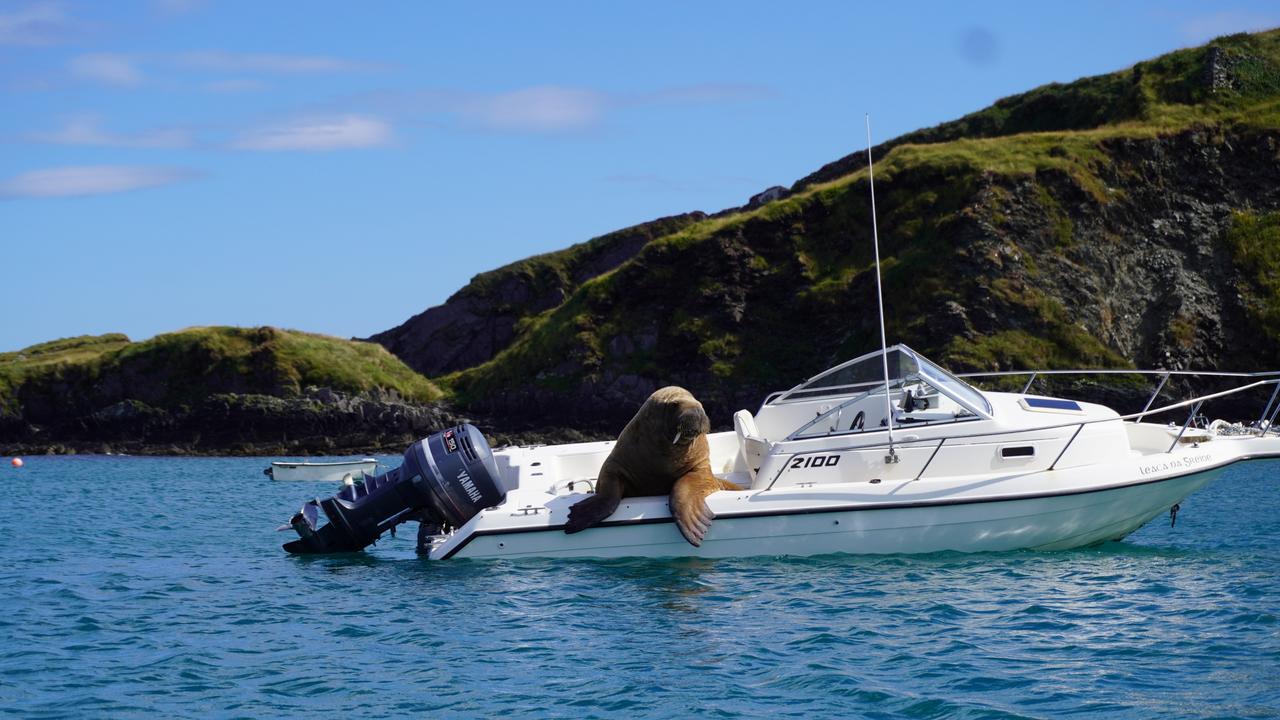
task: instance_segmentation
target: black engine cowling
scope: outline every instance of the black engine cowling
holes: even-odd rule
[[[357,551],[376,541],[381,534],[403,522],[414,519],[440,527],[459,527],[484,509],[501,503],[506,498],[492,452],[481,432],[471,424],[464,424],[432,435],[412,445],[405,451],[403,465],[378,476],[366,476],[328,498],[309,501],[291,519],[289,524],[300,538],[283,546],[289,553],[314,554]],[[317,528],[321,509],[329,521]]]

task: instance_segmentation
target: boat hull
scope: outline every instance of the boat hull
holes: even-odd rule
[[[371,459],[358,461],[323,463],[310,463],[272,462],[269,473],[273,480],[280,481],[341,482],[347,478],[358,479],[364,474],[374,474],[378,461]]]
[[[1224,466],[1175,477],[1096,490],[1004,500],[985,500],[906,507],[825,508],[800,512],[719,515],[701,548],[688,545],[668,518],[605,525],[569,536],[556,526],[517,532],[478,532],[443,557],[475,558],[522,557],[680,557],[804,556],[837,553],[870,554],[913,554],[945,551],[988,552],[1022,549],[1063,550],[1122,538],[1220,476]]]

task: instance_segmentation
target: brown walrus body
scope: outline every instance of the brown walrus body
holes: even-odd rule
[[[670,494],[669,505],[676,524],[685,539],[696,547],[700,545],[714,517],[704,498],[721,489],[742,489],[733,483],[716,478],[712,473],[706,436],[711,426],[702,406],[686,389],[670,386],[654,391],[623,430],[600,470],[594,495],[570,507],[565,533],[575,533],[598,524],[614,512],[623,497]]]

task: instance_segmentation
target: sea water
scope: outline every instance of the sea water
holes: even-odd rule
[[[654,717],[1198,717],[1275,717],[1280,715],[1280,463],[1241,464],[1183,503],[1175,528],[1161,516],[1123,542],[1074,551],[911,556],[584,561],[427,561],[414,555],[414,526],[361,554],[294,558],[279,548],[292,534],[273,532],[306,498],[332,493],[332,486],[268,481],[263,459],[32,457],[22,469],[0,469],[0,600],[0,711],[28,717]]]

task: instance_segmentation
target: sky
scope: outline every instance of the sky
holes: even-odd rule
[[[1222,34],[1280,26],[1280,7],[1273,2],[728,2],[367,2],[210,0],[0,1],[0,352],[72,335],[124,332],[136,340],[196,325],[271,325],[347,337],[367,337],[443,301],[479,272],[665,215],[738,206],[766,187],[789,184],[834,159],[865,147],[864,115],[870,114],[876,142],[952,119],[1034,86],[1112,71]]]

